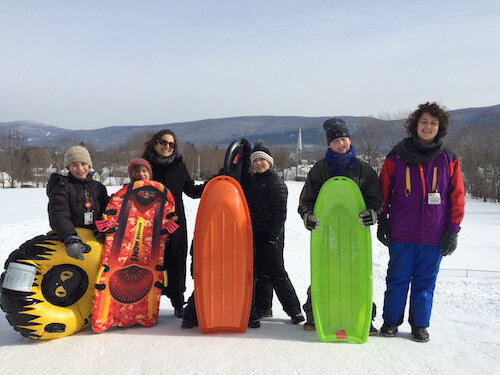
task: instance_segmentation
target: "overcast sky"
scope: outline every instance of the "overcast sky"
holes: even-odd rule
[[[307,116],[396,114],[414,109],[419,103],[432,99],[452,109],[500,104],[500,1],[462,0],[429,1],[370,0],[320,1],[271,0],[89,1],[0,0],[0,121],[31,120],[65,128],[88,129],[116,125],[158,124],[224,117],[255,115],[292,115]]]

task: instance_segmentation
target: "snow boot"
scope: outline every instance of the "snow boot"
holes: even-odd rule
[[[306,321],[304,325],[304,330],[315,330],[315,325],[313,313],[312,308],[310,301],[310,297],[309,290],[308,291],[308,298],[307,302],[303,306],[303,308],[306,314]]]
[[[370,327],[369,335],[372,336],[377,336],[378,332],[376,328],[373,326],[373,322],[376,316],[376,310],[377,312],[376,305],[376,304],[372,302],[372,321]]]
[[[425,327],[417,327],[413,328],[412,326],[412,330],[411,332],[413,336],[415,342],[428,342],[430,338],[429,339],[429,335]]]
[[[183,318],[184,316],[184,305],[187,303],[184,301],[184,297],[182,294],[174,297],[170,297],[171,303],[174,308],[174,313],[177,318]]]
[[[297,313],[299,314],[296,314],[291,317],[292,323],[296,325],[297,324],[304,321],[305,319],[302,313]]]
[[[306,321],[303,326],[304,328],[304,330],[315,330],[315,322],[313,321]]]
[[[390,337],[394,337],[398,331],[398,327],[396,326],[390,326],[386,323],[384,322],[380,330],[380,332],[381,336]]]
[[[181,328],[184,329],[190,329],[196,326],[198,326],[198,323],[195,321],[188,319],[184,318],[181,324]]]
[[[248,327],[251,328],[260,328],[261,324],[259,320],[257,319],[253,319],[255,320],[250,320],[248,324]]]
[[[184,316],[184,307],[182,306],[177,306],[179,307],[174,307],[174,313],[177,318],[183,318]]]

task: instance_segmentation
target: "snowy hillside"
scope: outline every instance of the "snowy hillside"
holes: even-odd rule
[[[465,219],[462,224],[458,248],[452,256],[443,259],[435,293],[433,313],[429,330],[431,341],[424,344],[411,341],[410,327],[405,320],[396,338],[370,337],[364,345],[320,343],[315,333],[291,324],[276,298],[273,305],[274,317],[263,320],[261,329],[250,329],[244,334],[224,334],[202,335],[198,328],[182,330],[169,302],[162,297],[158,324],[152,328],[135,327],[124,329],[113,328],[103,334],[94,334],[90,328],[63,339],[48,341],[34,341],[23,337],[14,331],[0,310],[0,373],[5,374],[176,374],[358,374],[366,373],[385,374],[497,374],[500,361],[500,217],[500,205],[467,199]],[[49,230],[46,208],[47,202],[44,189],[0,189],[0,260],[2,264],[9,254],[26,240]],[[302,303],[305,299],[309,278],[309,234],[304,228],[296,210],[302,182],[287,182],[289,189],[288,216],[286,226],[285,265]],[[387,249],[377,241],[372,227],[374,296],[379,312],[375,322],[377,329],[382,325],[381,313],[385,286],[385,273],[388,260]],[[198,201],[185,198],[186,212],[189,222],[188,232],[192,234]],[[189,278],[187,296],[192,292],[193,284]],[[109,188],[110,194],[119,188]]]

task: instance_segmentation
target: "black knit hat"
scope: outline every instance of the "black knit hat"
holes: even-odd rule
[[[325,132],[328,145],[334,140],[341,137],[346,137],[351,138],[350,132],[346,124],[342,119],[338,118],[332,118],[326,120],[323,125]]]
[[[269,149],[264,146],[264,141],[260,140],[257,140],[254,145],[254,147],[250,156],[250,159],[252,163],[256,158],[261,158],[266,160],[270,163],[271,167],[275,164],[270,151],[269,150]]]

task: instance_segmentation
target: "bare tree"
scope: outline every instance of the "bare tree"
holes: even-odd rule
[[[192,177],[195,176],[199,178],[197,168],[198,170],[198,158],[200,155],[199,151],[194,144],[190,142],[186,142],[182,147],[182,157],[188,171]]]
[[[383,128],[377,125],[370,119],[367,118],[362,120],[356,131],[356,147],[359,156],[360,156],[369,163],[372,167],[377,168],[377,159],[380,155],[380,148],[383,135]]]
[[[491,199],[498,201],[500,200],[500,150],[498,146],[500,139],[498,132],[492,132],[487,129],[478,127],[464,129],[461,131],[452,146],[459,156],[464,179],[465,190],[474,197],[480,198],[484,200]]]
[[[1,160],[2,164],[0,168],[5,171],[8,175],[10,186],[14,187],[15,180],[22,179],[27,174],[20,170],[23,169],[23,162],[22,157],[24,149],[26,148],[22,133],[18,128],[7,128],[2,131],[3,134],[0,134],[0,147],[3,151],[4,155]]]
[[[27,150],[30,162],[30,165],[33,171],[33,175],[34,181],[38,187],[45,186],[48,180],[48,168],[51,163],[51,158],[50,151],[45,147],[29,147]]]
[[[294,165],[296,164],[291,160],[290,155],[290,150],[287,150],[285,147],[281,146],[273,146],[270,151],[272,154],[274,160],[275,168],[276,170],[281,171]]]
[[[218,146],[212,147],[206,144],[204,144],[198,148],[199,152],[201,161],[201,176],[200,176],[203,180],[207,180],[217,174],[220,169],[223,165],[225,154],[225,150],[221,150]]]

